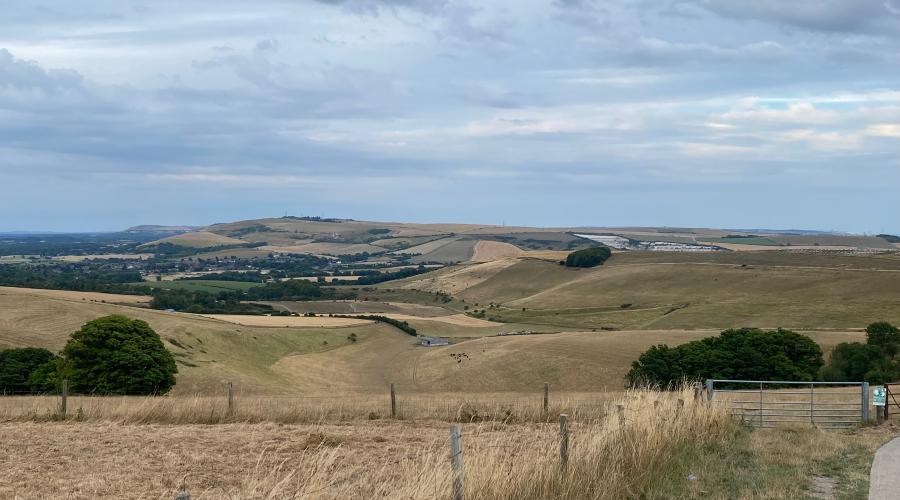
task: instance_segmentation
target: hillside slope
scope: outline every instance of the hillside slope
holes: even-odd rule
[[[570,269],[548,261],[526,258],[509,258],[487,263],[454,267],[392,283],[384,286],[448,293],[476,307],[499,304],[485,312],[490,317],[516,323],[547,324],[582,329],[600,328],[639,329],[722,328],[748,326],[812,329],[821,328],[860,328],[873,321],[883,320],[900,323],[900,256],[858,256],[795,254],[781,252],[669,254],[653,252],[616,253],[605,265],[590,269]]]

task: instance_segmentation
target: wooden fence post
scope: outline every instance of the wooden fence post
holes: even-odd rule
[[[227,400],[228,416],[233,416],[234,412],[233,386],[233,382],[227,382]]]
[[[620,428],[624,428],[625,424],[625,409],[624,404],[617,404],[618,421],[619,423]]]
[[[61,387],[61,396],[59,413],[61,418],[65,419],[67,414],[67,408],[68,386],[68,379],[63,379]]]
[[[568,419],[568,414],[562,414],[559,416],[560,434],[560,466],[563,471],[565,471],[567,467],[569,452],[569,442]]]
[[[453,425],[450,430],[451,450],[452,484],[452,496],[453,500],[464,500],[463,466],[462,462],[461,439],[461,430],[459,425]]]
[[[391,418],[396,418],[396,397],[395,384],[391,382],[390,387],[390,412]]]
[[[543,401],[543,411],[546,415],[549,411],[549,383],[545,382],[544,384]]]

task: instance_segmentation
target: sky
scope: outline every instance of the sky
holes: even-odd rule
[[[290,214],[407,222],[462,222],[536,226],[656,226],[835,230],[860,233],[900,232],[900,0],[492,0],[339,0],[169,1],[86,0],[63,2],[20,0],[6,5],[0,20],[0,231],[108,231],[140,224],[196,225]]]

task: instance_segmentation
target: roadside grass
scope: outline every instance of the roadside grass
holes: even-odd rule
[[[820,498],[867,499],[869,470],[875,451],[892,437],[892,429],[867,427],[845,431],[827,431],[805,426],[758,430],[733,425],[723,439],[702,442],[697,446],[685,446],[673,455],[668,467],[648,491],[646,498],[701,498],[732,499],[755,498]],[[689,474],[695,474],[696,480],[688,479]]]

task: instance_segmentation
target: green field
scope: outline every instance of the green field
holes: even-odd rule
[[[262,286],[262,284],[257,282],[223,281],[225,280],[176,280],[172,281],[147,281],[134,284],[137,285],[149,286],[153,288],[171,290],[179,290],[198,291],[214,293],[236,291],[245,291],[253,287]]]

